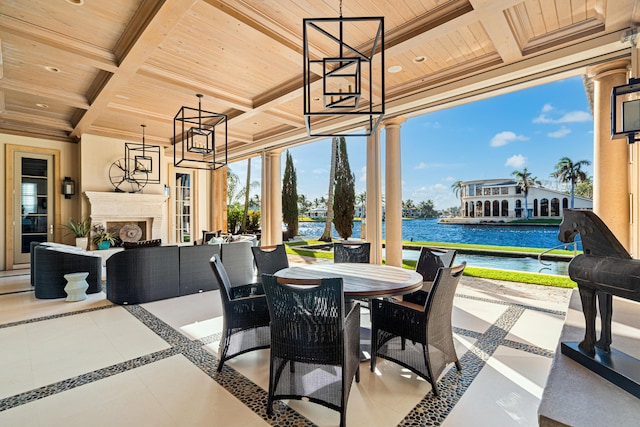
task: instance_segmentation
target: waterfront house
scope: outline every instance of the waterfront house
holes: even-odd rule
[[[533,186],[529,188],[526,205],[524,198],[524,194],[516,181],[512,179],[489,179],[461,182],[462,189],[461,194],[461,218],[469,222],[487,221],[502,222],[507,222],[520,219],[531,218],[537,219],[542,218],[562,219],[564,209],[570,208],[571,196],[565,192],[539,186]],[[593,205],[592,199],[574,196],[574,207],[591,209]],[[529,215],[525,211],[525,204],[529,210]],[[449,223],[457,220],[447,219]]]

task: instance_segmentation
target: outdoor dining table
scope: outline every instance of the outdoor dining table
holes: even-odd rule
[[[362,263],[318,263],[291,267],[276,271],[275,276],[290,279],[292,285],[297,280],[339,277],[343,279],[343,290],[346,298],[355,297],[361,298],[386,297],[414,292],[422,287],[423,277],[417,272],[393,266]]]

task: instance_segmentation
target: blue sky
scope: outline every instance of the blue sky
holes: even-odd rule
[[[401,128],[402,180],[402,200],[412,199],[415,203],[431,198],[437,210],[460,205],[450,188],[455,180],[465,181],[478,179],[511,178],[513,170],[521,170],[525,167],[541,181],[554,181],[550,176],[559,160],[566,156],[574,161],[585,160],[593,161],[593,122],[581,77],[572,78],[408,119]],[[304,194],[311,200],[327,195],[330,156],[330,140],[326,139],[290,149],[297,172],[299,194]],[[351,170],[356,176],[356,193],[365,192],[366,137],[346,137]],[[230,168],[244,181],[246,170],[246,161],[231,164]],[[252,160],[252,180],[260,180],[260,159]],[[384,168],[385,128],[381,132],[382,163]],[[588,175],[593,175],[592,165],[585,169]],[[253,189],[252,194],[260,192]]]

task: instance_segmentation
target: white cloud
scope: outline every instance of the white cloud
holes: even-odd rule
[[[571,133],[571,130],[564,126],[561,127],[561,128],[553,132],[548,133],[547,136],[551,138],[561,138]]]
[[[554,109],[552,105],[547,103],[542,108],[542,113],[552,111]]]
[[[360,170],[360,174],[361,174],[359,179],[357,180],[360,182],[366,182],[366,166],[363,166]]]
[[[427,164],[423,162],[420,162],[414,169],[420,170],[421,169],[425,169],[427,168]]]
[[[521,135],[517,135],[513,132],[509,131],[504,131],[497,134],[491,139],[490,144],[491,147],[498,147],[506,145],[514,141],[524,141],[529,139],[525,136]]]
[[[583,111],[573,111],[567,113],[559,119],[558,118],[557,123],[565,123],[584,122],[592,121],[592,117],[590,113]]]
[[[455,181],[455,178],[450,176],[446,176],[448,177],[444,178],[444,181],[451,182]]]
[[[508,158],[506,162],[505,161],[505,166],[509,166],[515,168],[520,168],[522,167],[526,164],[527,158],[520,154],[516,155],[514,155]]]
[[[538,116],[532,120],[533,123],[554,124],[566,123],[570,123],[587,122],[592,120],[592,117],[590,113],[583,111],[574,111],[568,112],[558,118],[551,118],[544,114],[545,110],[543,107],[543,113]],[[545,111],[548,112],[549,110]]]
[[[548,118],[545,114],[540,114],[540,115],[532,120],[533,123],[552,123],[552,120]]]
[[[438,192],[449,191],[449,187],[445,186],[444,184],[438,183],[430,187],[430,190],[436,192]]]
[[[313,174],[320,175],[326,175],[330,172],[328,170],[321,168],[317,168],[312,171]]]

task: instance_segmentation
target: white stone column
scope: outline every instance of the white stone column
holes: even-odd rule
[[[271,169],[272,179],[272,189],[271,187],[272,195],[272,241],[276,244],[282,243],[282,185],[281,181],[282,177],[281,164],[281,156],[282,150],[272,151],[272,165]]]
[[[386,157],[385,180],[385,234],[386,264],[393,266],[402,266],[402,201],[401,168],[400,125],[407,120],[403,116],[383,121],[386,132]]]
[[[271,245],[271,238],[270,231],[271,225],[269,217],[271,211],[269,191],[270,187],[270,161],[266,151],[263,151],[261,155],[261,160],[262,164],[261,171],[261,215],[260,219],[261,225],[261,245],[266,246]]]
[[[382,264],[382,197],[381,178],[382,174],[381,167],[380,138],[380,132],[378,127],[367,139],[366,154],[366,240],[370,242],[371,247],[370,258],[370,263],[375,264]]]
[[[626,84],[629,60],[619,60],[595,66],[590,68],[589,73],[593,75],[594,121],[594,166],[593,189],[593,210],[606,224],[626,249],[630,250],[630,207],[629,172],[630,168],[629,147],[625,138],[612,140],[610,136],[611,126],[610,116],[611,112],[611,95],[613,87]]]
[[[265,153],[267,169],[264,173],[266,177],[267,185],[262,188],[263,199],[267,202],[267,208],[261,213],[266,217],[262,219],[264,225],[268,221],[268,230],[262,232],[263,245],[274,245],[282,243],[282,223],[281,178],[281,150],[273,150]]]

